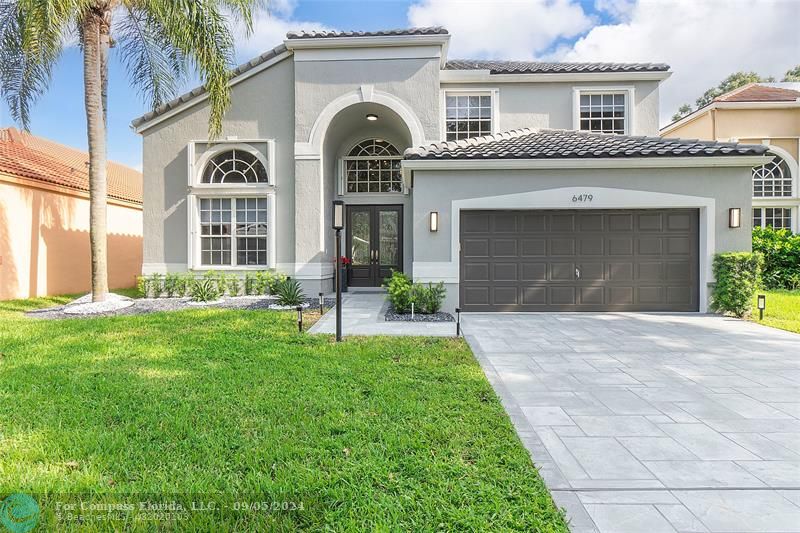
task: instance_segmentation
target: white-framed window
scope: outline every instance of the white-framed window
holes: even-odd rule
[[[573,113],[573,129],[598,133],[608,133],[629,135],[633,134],[633,100],[634,89],[630,87],[601,87],[597,88],[581,87],[573,87],[574,108]]]
[[[753,227],[772,227],[776,229],[792,229],[792,208],[788,207],[753,207]]]
[[[200,226],[200,266],[268,266],[268,203],[266,197],[257,197],[235,198],[199,198]]]
[[[349,193],[403,193],[403,184],[401,166],[402,155],[396,147],[388,141],[381,139],[367,139],[356,144],[343,159],[344,171],[344,192]]]
[[[786,160],[776,154],[768,152],[774,158],[770,161],[752,169],[753,183],[753,197],[759,198],[788,197],[792,197],[792,178],[790,168]]]
[[[275,202],[273,141],[267,140],[252,141],[192,142],[189,147],[190,160],[195,160],[194,148],[199,148],[195,165],[190,164],[188,208],[190,234],[188,247],[189,269],[256,269],[275,268]]]
[[[496,127],[498,107],[498,90],[446,89],[443,93],[443,106],[444,114],[443,127],[446,142],[469,138],[490,135],[496,132]]]

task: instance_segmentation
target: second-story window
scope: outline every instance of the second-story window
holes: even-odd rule
[[[626,123],[628,119],[627,104],[627,92],[581,92],[579,98],[579,130],[603,133],[626,134],[628,130]]]
[[[481,93],[445,93],[445,118],[446,140],[450,141],[482,136],[491,135],[493,130],[492,125],[492,96],[489,92]]]
[[[786,161],[779,156],[768,152],[768,154],[773,156],[772,161],[753,168],[752,172],[753,180],[753,197],[792,197],[792,179],[790,169]]]
[[[354,146],[344,159],[346,193],[398,193],[402,191],[401,155],[397,148],[386,140],[378,139],[368,139]]]

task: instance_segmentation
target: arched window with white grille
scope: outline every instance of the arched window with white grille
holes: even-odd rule
[[[762,165],[752,168],[753,184],[753,196],[757,198],[786,197],[792,197],[792,178],[790,168],[787,162],[781,157],[769,151],[768,155],[772,156],[772,160]]]
[[[247,151],[239,149],[234,149],[222,152],[214,156],[207,162],[202,175],[201,184],[254,184],[258,183],[265,184],[269,182],[267,171],[264,165],[257,156]]]
[[[401,155],[398,149],[388,141],[380,139],[367,139],[354,146],[343,159],[345,176],[345,189],[347,193],[402,193]]]

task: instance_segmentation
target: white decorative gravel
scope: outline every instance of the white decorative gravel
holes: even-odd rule
[[[286,305],[272,304],[267,307],[273,310],[295,310],[297,306],[293,305]],[[311,307],[311,303],[306,302],[301,305],[305,309]]]
[[[221,299],[217,299],[217,300],[202,302],[204,301],[197,301],[191,300],[187,302],[187,305],[192,306],[196,306],[200,307],[205,306],[209,306],[221,304],[224,301]]]
[[[88,294],[75,300],[69,304],[63,307],[62,312],[71,315],[91,315],[111,312],[127,308],[133,305],[134,301],[130,298],[112,293],[107,293],[104,301],[100,302],[92,302],[92,295]]]

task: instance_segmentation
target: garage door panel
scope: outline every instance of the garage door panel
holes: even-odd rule
[[[575,279],[575,263],[550,263],[550,280],[558,281],[571,280]]]
[[[651,210],[495,211],[462,211],[461,238],[461,307],[466,311],[696,311],[698,307],[698,210],[655,209]]]
[[[515,263],[493,263],[493,275],[492,277],[493,281],[518,281],[518,265]]]
[[[547,263],[522,263],[521,281],[547,281]]]
[[[550,240],[550,255],[557,256],[570,256],[575,255],[575,249],[576,247],[575,238],[554,238]]]
[[[509,257],[516,257],[518,253],[517,239],[514,239],[499,238],[492,240],[492,255],[494,258]]]
[[[521,255],[525,257],[546,256],[547,254],[547,240],[543,238],[539,239],[521,238],[520,243]]]
[[[462,252],[465,258],[489,258],[489,246],[490,242],[489,238],[471,238],[462,240]]]
[[[493,304],[499,306],[514,306],[518,304],[518,290],[517,286],[494,286],[492,289],[492,296]]]

